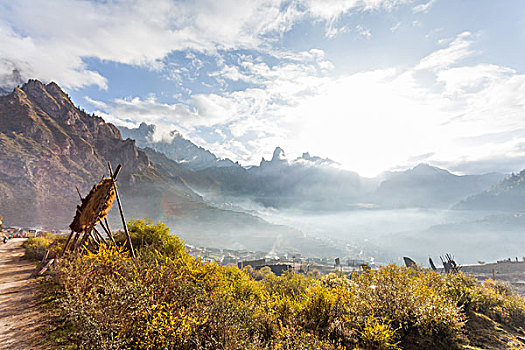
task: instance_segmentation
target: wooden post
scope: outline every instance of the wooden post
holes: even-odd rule
[[[109,235],[114,244],[117,245],[116,241],[113,235],[110,227],[107,218],[104,218],[104,222],[107,229]]]
[[[71,250],[73,251],[77,246],[77,242],[81,234],[77,232],[76,234],[75,232],[75,235],[71,245]]]
[[[75,188],[77,192],[77,194],[79,195],[81,202],[82,200],[83,199],[77,186],[75,186]]]
[[[72,237],[74,233],[72,230],[71,232],[62,251],[59,254],[59,256],[62,256],[65,252],[67,249]]]
[[[133,246],[129,232],[127,226],[122,207],[117,188],[110,162],[108,162],[108,166],[113,181],[113,185],[115,190],[115,193],[123,226],[127,239],[132,257],[135,258],[135,253],[133,247]],[[120,170],[120,164],[118,165],[116,173]]]
[[[47,249],[45,254],[41,262],[41,264],[44,264],[47,259],[47,258],[49,254],[49,249]]]

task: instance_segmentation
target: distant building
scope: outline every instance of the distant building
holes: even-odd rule
[[[232,256],[224,256],[221,262],[222,265],[226,265],[237,264],[238,259],[236,257]]]
[[[266,259],[260,259],[256,260],[250,260],[246,261],[238,262],[238,268],[241,269],[247,266],[250,266],[254,268],[264,266],[266,265]]]
[[[292,269],[291,265],[287,264],[277,264],[273,265],[267,265],[261,266],[255,269],[259,269],[266,266],[270,267],[271,271],[276,275],[279,276],[286,271],[288,271]]]

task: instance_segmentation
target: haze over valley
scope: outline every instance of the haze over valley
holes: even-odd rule
[[[303,153],[300,157],[289,159],[282,148],[276,146],[270,159],[262,159],[258,165],[244,166],[229,159],[218,158],[211,151],[197,145],[174,130],[170,130],[171,139],[155,141],[156,125],[142,123],[137,128],[117,127],[94,115],[89,115],[73,105],[68,96],[57,84],[32,80],[0,98],[1,185],[4,195],[0,201],[0,209],[9,225],[50,229],[65,229],[71,220],[77,200],[75,185],[84,194],[96,180],[106,173],[105,163],[122,164],[121,186],[128,216],[163,221],[191,245],[267,252],[269,256],[279,254],[301,254],[314,257],[341,257],[383,264],[393,262],[400,263],[401,256],[408,255],[423,262],[429,257],[449,252],[465,263],[519,255],[522,241],[524,191],[522,187],[524,173],[510,175],[499,173],[460,175],[423,163],[403,171],[390,171],[369,179],[344,169],[333,160]]]
[[[269,256],[283,255],[359,259],[378,264],[399,263],[408,255],[422,264],[448,252],[463,264],[524,257],[525,167],[525,112],[524,7],[519,1],[491,2],[439,0],[285,1],[212,2],[138,1],[58,1],[59,7],[37,1],[34,6],[25,1],[0,2],[0,208],[6,225],[60,231],[68,227],[79,201],[77,190],[84,196],[107,171],[107,162],[123,165],[119,180],[127,217],[164,221],[190,245],[256,251]],[[110,215],[110,225],[119,226],[118,217]]]

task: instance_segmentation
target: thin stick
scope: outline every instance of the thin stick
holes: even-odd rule
[[[81,199],[83,199],[77,186],[75,186],[75,188],[79,196],[81,201],[83,200]]]
[[[108,167],[110,171],[113,182],[114,190],[115,188],[115,193],[123,226],[129,245],[132,257],[135,258],[135,254],[131,240],[130,234],[129,234],[127,226],[122,207],[117,188],[110,162],[108,162]],[[120,163],[117,168],[116,172],[117,174],[120,169]]]
[[[80,241],[78,245],[78,247],[80,247],[82,248],[84,244],[91,235],[92,227],[90,227],[90,228],[84,231],[85,232],[84,235]]]
[[[107,217],[105,217],[104,220],[106,227],[109,232],[111,232],[111,231],[108,220],[107,221]]]
[[[59,256],[62,256],[65,252],[67,249],[72,237],[74,233],[72,230],[71,232],[62,251],[59,254]]]
[[[71,247],[71,249],[72,251],[76,249],[77,247],[77,243],[79,238],[81,234],[77,232],[74,237]]]
[[[89,234],[89,235],[88,239],[89,238],[94,241],[95,245],[101,246],[100,245],[101,243],[97,236],[95,235],[93,229]]]
[[[44,264],[47,259],[47,258],[49,254],[49,249],[47,249],[45,254],[41,262],[41,264]]]
[[[73,237],[74,233],[74,231],[71,231],[71,232],[62,251],[59,254],[60,257],[64,254],[67,249],[72,237]],[[77,186],[75,186],[75,188],[78,194],[81,201],[83,199]],[[78,212],[78,208],[77,206],[77,210]]]
[[[96,234],[97,235],[98,235],[99,240],[101,240],[104,244],[108,245],[107,241],[104,238],[96,228],[94,227],[93,229]]]
[[[116,245],[116,242],[110,230],[109,229],[109,225],[107,228],[102,221],[98,223],[100,224],[100,225],[108,236],[112,242]],[[107,225],[107,221],[105,218],[106,223]]]
[[[48,261],[43,268],[38,272],[38,275],[42,275],[48,270],[50,266],[54,261],[56,259],[51,259],[50,261],[49,259],[49,263]]]
[[[86,250],[90,243],[90,240],[94,242],[93,243],[96,247],[100,246],[100,244],[95,238],[92,233],[92,230],[90,230],[85,233],[81,244],[80,247],[80,254],[81,254]]]
[[[104,223],[106,224],[106,228],[108,231],[108,233],[109,239],[110,237],[114,244],[117,245],[117,241],[115,241],[115,237],[113,237],[113,233],[111,231],[111,227],[110,229],[108,219],[106,216],[104,219]]]

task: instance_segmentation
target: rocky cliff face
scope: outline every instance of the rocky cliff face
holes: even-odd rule
[[[126,187],[145,178],[159,176],[158,172],[151,166],[147,157],[143,152],[139,151],[132,140],[122,140],[120,133],[115,126],[105,123],[103,119],[86,113],[74,106],[65,92],[55,83],[44,84],[35,80],[31,80],[21,88],[17,88],[7,95],[0,97],[0,194],[0,212],[4,214],[6,221],[13,225],[54,227],[65,227],[72,216],[78,199],[75,188],[76,185],[84,192],[107,172],[107,160],[115,165],[119,163],[123,165],[123,171],[119,181]]]

